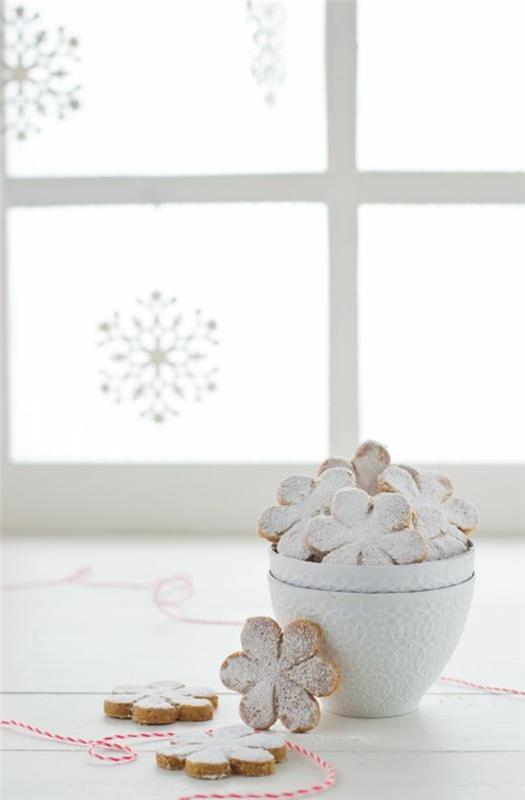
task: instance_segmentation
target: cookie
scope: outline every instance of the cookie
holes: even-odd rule
[[[277,551],[282,554],[307,561],[311,554],[305,543],[306,524],[312,517],[322,513],[328,513],[333,496],[341,488],[355,485],[355,478],[350,470],[343,468],[331,468],[326,470],[316,479],[301,475],[293,475],[284,480],[278,487],[277,496],[278,505],[267,509],[260,517],[258,525],[258,534],[272,542],[277,543]]]
[[[116,687],[111,695],[104,700],[104,711],[107,716],[124,719],[130,719],[141,724],[166,724],[178,721],[201,721],[213,719],[214,710],[218,704],[218,698],[215,691],[207,687],[185,687],[182,683],[175,681],[158,681],[145,686],[128,685]]]
[[[414,514],[414,526],[426,541],[426,560],[434,560],[459,555],[468,549],[468,534],[472,533],[479,521],[477,509],[468,501],[453,497],[453,487],[449,478],[444,474],[432,471],[419,472],[413,468],[397,466],[388,466],[379,477],[379,485],[383,491],[398,493],[408,501]]]
[[[250,727],[243,725],[233,725],[205,733],[190,734],[178,737],[168,746],[158,751],[156,755],[157,765],[162,768],[172,770],[184,770],[190,777],[205,779],[218,779],[234,774],[252,777],[271,775],[274,771],[276,763],[282,762],[286,757],[286,742],[283,735],[275,732],[256,732]]]
[[[328,469],[336,467],[348,469],[353,472],[355,479],[355,486],[364,490],[370,495],[374,495],[380,492],[377,481],[378,477],[390,463],[390,456],[388,450],[378,442],[371,440],[365,440],[357,449],[351,462],[339,457],[331,457],[322,462],[317,472],[318,476]]]
[[[323,563],[379,565],[415,563],[424,559],[426,552],[423,537],[411,527],[412,513],[410,505],[402,495],[382,493],[372,497],[360,489],[342,489],[334,495],[330,516],[322,515],[312,518],[307,527],[306,544],[314,553],[322,557]]]
[[[240,706],[240,716],[247,724],[259,729],[268,729],[279,719],[286,728],[295,733],[308,731],[316,726],[320,718],[320,709],[316,698],[330,695],[337,690],[339,682],[339,671],[335,663],[322,654],[323,638],[321,628],[309,620],[296,620],[281,629],[277,622],[267,617],[255,617],[247,620],[241,634],[242,652],[232,653],[221,665],[221,680],[227,688],[243,694]]]

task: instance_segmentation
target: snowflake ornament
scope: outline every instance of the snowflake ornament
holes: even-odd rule
[[[284,3],[280,0],[247,0],[247,11],[248,23],[253,29],[253,41],[256,51],[252,67],[252,74],[257,84],[263,92],[266,104],[271,107],[275,104],[279,87],[283,85],[286,77],[286,72],[282,55],[283,47],[283,31],[285,16]]]
[[[335,494],[332,504],[331,514],[318,516],[311,520],[307,527],[306,540],[307,546],[316,554],[322,557],[324,563],[378,565],[415,563],[424,559],[426,554],[424,540],[418,532],[410,527],[412,516],[410,505],[402,495],[383,493],[370,497],[363,489],[342,489]]]
[[[165,724],[177,721],[200,721],[212,719],[214,711],[218,704],[218,698],[216,692],[208,687],[187,687],[177,681],[156,681],[145,686],[125,685],[114,688],[111,695],[104,700],[104,711],[107,716],[123,719],[131,719],[135,722],[143,724]]]
[[[44,117],[53,115],[61,120],[80,107],[79,98],[80,87],[74,78],[75,66],[78,61],[78,39],[68,34],[62,26],[52,30],[41,27],[40,14],[28,12],[23,6],[17,6],[7,12],[3,22],[5,35],[3,73],[5,113],[5,129],[18,141],[26,140],[30,135],[41,131],[40,122]]]
[[[380,475],[379,482],[382,491],[398,493],[406,499],[413,511],[415,528],[425,538],[427,550],[427,561],[446,558],[466,552],[468,546],[467,534],[473,532],[479,521],[478,512],[471,503],[463,499],[453,497],[453,485],[446,475],[432,471],[419,472],[415,469],[398,466],[390,466]]]
[[[278,720],[291,732],[305,732],[315,727],[320,719],[320,708],[316,697],[330,696],[337,688],[339,683],[339,671],[335,663],[322,655],[323,638],[321,628],[310,620],[297,620],[286,625],[283,630],[273,619],[266,617],[256,617],[247,620],[241,634],[242,652],[232,653],[221,665],[221,680],[227,688],[244,694],[239,709],[242,720],[256,729],[268,729]]]
[[[199,308],[188,316],[179,311],[176,297],[165,298],[159,291],[153,291],[147,300],[137,299],[137,313],[124,323],[117,311],[110,320],[99,324],[98,329],[102,336],[99,345],[108,351],[109,368],[101,371],[102,378],[101,391],[120,403],[127,399],[138,404],[140,416],[160,424],[180,414],[180,405],[186,402],[199,402],[217,389],[216,376],[218,370],[211,360],[211,353],[218,344],[216,337],[217,324],[215,320],[205,318]]]
[[[272,774],[276,764],[286,759],[286,742],[283,735],[275,732],[256,732],[250,727],[243,725],[232,725],[204,733],[195,733],[179,736],[168,746],[157,751],[156,758],[158,767],[173,770],[185,770],[190,777],[205,779],[218,779],[234,774],[246,776],[260,776]]]
[[[343,467],[326,469],[315,479],[301,475],[293,475],[282,481],[277,490],[277,505],[269,508],[262,513],[258,525],[258,533],[269,541],[277,544],[277,551],[284,555],[304,560],[308,559],[313,555],[305,543],[306,526],[310,519],[316,515],[329,512],[333,496],[340,489],[355,485],[354,473]]]

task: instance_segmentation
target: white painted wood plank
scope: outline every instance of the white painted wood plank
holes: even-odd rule
[[[525,175],[521,172],[481,172],[443,172],[431,173],[370,171],[357,173],[358,184],[356,190],[360,203],[429,203],[433,204],[452,203],[525,203]]]
[[[348,756],[333,759],[336,766],[340,766],[338,784],[334,792],[326,796],[332,800],[431,800],[504,800],[523,800],[523,759],[521,754],[478,754],[470,753],[452,754],[368,754]]]
[[[5,654],[3,687],[5,691],[104,691],[115,682],[151,680],[154,674],[176,676],[187,682],[217,684],[220,661],[239,646],[239,627],[187,625],[168,620],[153,605],[148,591],[97,590],[73,586],[3,593]],[[4,542],[4,582],[42,579],[69,574],[83,564],[92,564],[96,580],[151,580],[182,571],[194,576],[198,596],[184,607],[184,614],[217,618],[231,618],[272,613],[266,585],[266,544],[252,536],[243,538],[153,538],[145,542],[141,537],[43,540],[27,539]],[[519,623],[524,607],[525,548],[518,539],[478,538],[477,583],[472,609],[461,641],[445,673],[484,683],[524,687],[525,631]],[[463,693],[470,691],[438,684],[431,691]]]
[[[305,463],[204,466],[200,465],[108,464],[4,464],[2,476],[4,526],[6,532],[30,533],[39,537],[60,532],[65,539],[97,531],[99,536],[111,531],[127,541],[129,531],[149,537],[152,532],[163,534],[168,542],[172,531],[177,539],[189,531],[201,537],[211,530],[216,533],[252,537],[259,514],[274,499],[277,484],[291,473],[314,474],[318,463]],[[477,500],[481,514],[481,524],[475,538],[504,531],[520,535],[525,531],[525,466],[518,464],[435,464],[413,465],[436,469],[449,475],[462,495]],[[204,503],[196,501],[195,485],[206,499]],[[347,282],[337,281],[340,291],[348,291]],[[341,231],[340,238],[346,248],[350,242]],[[339,218],[339,225],[349,225],[348,220]],[[104,504],[93,502],[98,497],[104,498]],[[337,451],[344,449],[344,444],[337,444]],[[346,328],[337,325],[343,336]]]
[[[323,714],[320,725],[311,733],[294,738],[306,747],[325,750],[376,752],[481,751],[525,751],[525,701],[516,698],[487,695],[426,695],[417,712],[396,718],[373,720],[344,718],[327,712]],[[108,719],[102,715],[103,695],[6,695],[2,697],[3,717],[21,719],[56,732],[89,738],[98,738],[115,733],[150,729],[137,726],[130,722]],[[179,723],[171,727],[180,733],[239,723],[238,708],[240,696],[229,694],[220,697],[220,703],[213,722],[203,724]],[[0,731],[0,747],[8,749],[50,749],[48,740],[26,736],[6,730]],[[162,725],[157,730],[167,730]]]
[[[119,176],[36,178],[7,179],[5,183],[7,204],[11,206],[29,206],[149,203],[191,203],[300,202],[327,200],[332,183],[324,172],[316,173],[196,176]]]
[[[4,800],[91,800],[98,798],[117,800],[146,800],[167,798],[171,800],[199,792],[244,792],[279,791],[302,787],[318,781],[322,771],[295,754],[291,754],[287,762],[279,766],[275,776],[263,779],[233,778],[214,783],[193,780],[182,774],[159,770],[154,763],[154,757],[145,753],[137,762],[123,766],[108,768],[90,763],[84,753],[13,752],[3,755]],[[337,784],[326,796],[333,800],[432,800],[523,800],[523,756],[515,753],[452,753],[408,754],[325,753],[337,771]]]
[[[7,205],[12,206],[37,206],[60,205],[187,202],[196,203],[210,202],[315,201],[329,199],[337,188],[337,177],[326,173],[191,176],[120,176],[32,178],[7,179],[5,183]],[[365,171],[356,173],[357,179],[355,193],[359,203],[521,203],[525,202],[525,179],[522,173],[502,172],[446,172],[430,173]],[[345,142],[346,152],[352,155],[351,142]],[[348,91],[348,87],[342,81],[335,81]]]
[[[239,647],[239,626],[208,626],[179,624],[168,619],[153,605],[151,591],[92,589],[77,586],[64,586],[51,589],[10,592],[4,597],[6,624],[4,634],[7,643],[4,671],[4,689],[9,690],[106,690],[115,683],[149,681],[153,673],[178,677],[185,683],[217,683],[218,668],[225,656]],[[145,543],[139,539],[131,539],[123,546],[117,542],[74,542],[67,544],[43,543],[47,551],[45,574],[38,554],[42,549],[34,542],[7,550],[5,574],[10,581],[68,574],[81,564],[92,563],[96,580],[151,581],[158,577],[183,572],[194,576],[197,592],[196,599],[184,607],[184,614],[215,619],[234,618],[271,612],[266,585],[266,556],[264,543],[250,537],[249,545],[189,540],[184,545],[168,540]]]
[[[326,50],[326,83],[328,162],[327,178],[331,181],[332,189],[328,206],[330,283],[330,407],[329,412],[330,432],[329,439],[331,452],[353,452],[358,442],[358,410],[357,363],[358,355],[357,304],[357,214],[355,150],[356,88],[354,83],[341,80],[341,76],[355,75],[356,69],[356,8],[354,3],[326,3],[326,36],[331,45]]]

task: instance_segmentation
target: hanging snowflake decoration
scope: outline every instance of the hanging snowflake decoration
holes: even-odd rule
[[[63,119],[71,112],[79,108],[79,87],[73,77],[75,65],[79,60],[77,53],[78,40],[66,33],[63,27],[48,31],[40,26],[40,14],[28,12],[23,6],[17,6],[6,13],[4,20],[4,54],[3,73],[5,116],[5,130],[13,135],[15,139],[22,141],[32,134],[41,132],[40,124],[42,117],[54,115],[59,119]]]
[[[285,16],[284,2],[280,0],[247,0],[248,23],[253,29],[253,41],[255,49],[255,53],[251,71],[256,82],[262,91],[266,102],[269,106],[273,106],[276,101],[277,89],[284,84],[286,73],[283,57],[283,31]]]
[[[102,371],[101,391],[110,396],[118,403],[128,400],[136,402],[141,416],[156,423],[161,423],[180,414],[180,405],[186,402],[201,402],[206,395],[215,391],[217,370],[210,358],[211,352],[218,342],[215,336],[217,324],[214,320],[204,318],[199,308],[189,316],[179,312],[177,299],[173,297],[166,298],[158,291],[153,291],[147,300],[137,299],[137,312],[125,323],[116,311],[110,320],[99,324],[98,329],[103,336],[98,345],[107,349],[110,367]]]

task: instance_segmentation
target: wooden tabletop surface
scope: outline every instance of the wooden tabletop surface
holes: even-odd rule
[[[135,729],[131,722],[106,719],[102,713],[103,696],[115,685],[174,678],[186,683],[210,685],[220,690],[220,703],[214,726],[238,723],[238,696],[221,690],[217,669],[225,656],[239,648],[239,626],[192,625],[170,620],[153,604],[151,589],[92,588],[76,585],[3,591],[3,624],[2,717],[20,719],[54,731],[92,739]],[[418,711],[406,716],[381,720],[348,719],[325,713],[318,728],[309,734],[289,737],[330,760],[337,772],[337,784],[326,797],[343,800],[524,800],[525,700],[436,683],[424,698]],[[49,579],[70,574],[83,565],[92,566],[90,580],[151,583],[158,577],[184,573],[193,576],[196,593],[183,610],[188,616],[233,620],[272,612],[266,585],[267,562],[264,543],[252,538],[120,536],[70,538],[5,538],[3,546],[3,583]],[[3,766],[4,800],[147,800],[187,796],[199,792],[277,792],[309,785],[323,777],[320,770],[293,752],[273,777],[262,779],[231,778],[215,783],[192,780],[181,773],[158,770],[149,744],[135,763],[108,768],[91,762],[81,749],[0,730]],[[525,538],[485,537],[477,541],[477,583],[474,601],[463,637],[444,674],[484,683],[525,688]],[[198,725],[179,723],[185,733]]]

